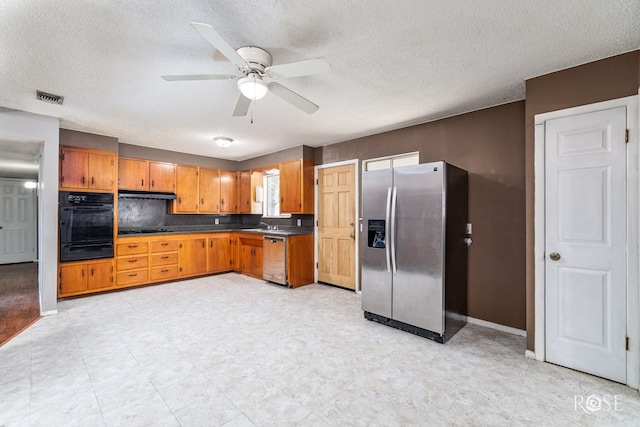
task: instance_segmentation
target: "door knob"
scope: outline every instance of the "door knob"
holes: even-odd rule
[[[561,256],[560,254],[556,252],[553,252],[549,255],[551,260],[556,261],[560,260]]]
[[[355,238],[355,234],[354,233],[350,233],[350,238],[354,239]]]

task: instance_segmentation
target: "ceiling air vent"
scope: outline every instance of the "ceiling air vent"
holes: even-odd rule
[[[37,90],[37,99],[46,102],[54,104],[63,104],[64,98],[65,97],[61,96],[44,92],[39,90]]]

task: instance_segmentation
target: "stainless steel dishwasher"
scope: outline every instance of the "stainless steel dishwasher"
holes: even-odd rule
[[[286,237],[265,235],[263,242],[263,279],[283,285],[287,285],[287,265],[286,242]]]

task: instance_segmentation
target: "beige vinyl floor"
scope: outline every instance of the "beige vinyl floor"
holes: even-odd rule
[[[232,273],[228,274],[61,301],[56,315],[43,318],[0,348],[0,426],[385,426],[493,426],[640,425],[640,399],[636,390],[589,375],[524,358],[525,338],[470,324],[444,345],[363,319],[359,294],[325,285],[311,285],[293,290]]]

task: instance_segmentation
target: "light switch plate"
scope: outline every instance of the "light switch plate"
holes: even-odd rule
[[[471,233],[472,235],[472,225],[471,223],[467,223],[466,228],[466,234],[470,235]]]

